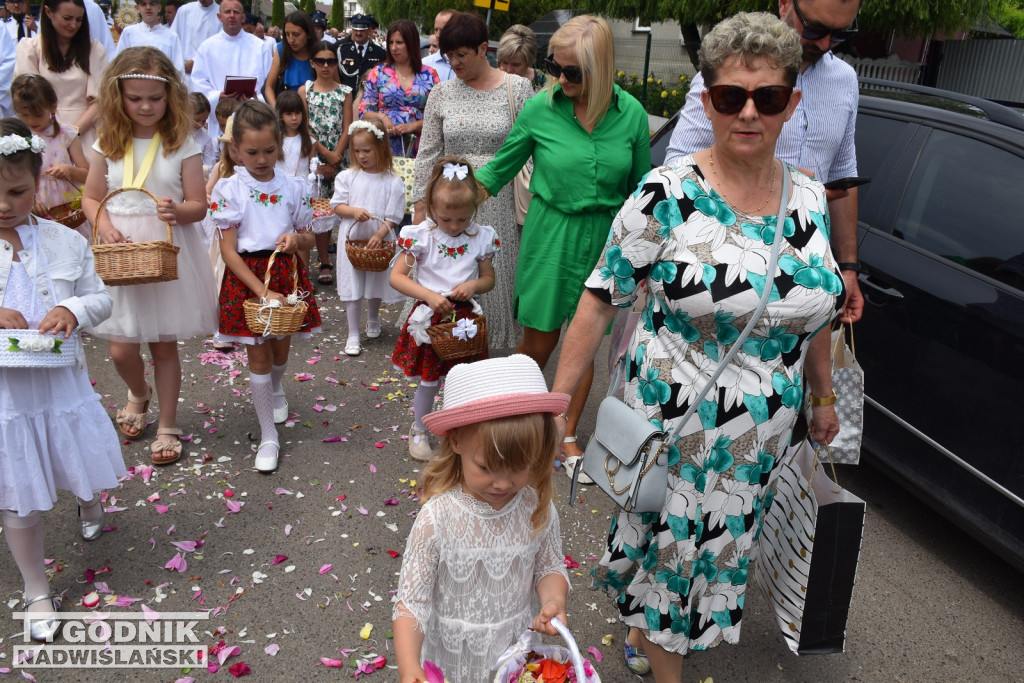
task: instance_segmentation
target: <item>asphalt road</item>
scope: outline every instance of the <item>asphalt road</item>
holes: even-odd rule
[[[252,469],[251,446],[258,428],[246,392],[245,354],[217,355],[200,339],[181,344],[186,378],[179,409],[179,424],[192,439],[180,464],[149,472],[147,443],[156,436],[152,425],[142,441],[123,445],[124,458],[134,474],[107,498],[109,530],[95,543],[80,541],[73,497],[65,493],[45,518],[53,589],[65,593],[65,610],[81,611],[84,594],[106,587],[102,600],[142,600],[117,612],[139,612],[141,603],[158,612],[213,610],[200,630],[202,645],[238,647],[223,669],[245,662],[254,681],[351,679],[357,671],[354,664],[383,655],[389,664],[369,675],[368,681],[395,681],[390,637],[391,601],[407,533],[418,505],[414,493],[419,466],[407,458],[405,441],[412,393],[387,361],[397,333],[391,325],[357,360],[344,356],[344,318],[334,293],[320,293],[326,333],[309,342],[295,342],[286,386],[295,418],[281,430],[285,456],[277,473],[263,476]],[[756,585],[749,590],[741,644],[693,654],[686,661],[684,680],[747,681],[999,681],[1024,680],[1024,593],[1020,573],[921,505],[870,467],[842,468],[839,481],[870,504],[845,655],[799,658],[789,652]],[[570,626],[583,650],[593,646],[604,658],[596,667],[604,682],[633,681],[621,660],[622,630],[610,600],[588,589],[587,572],[600,554],[613,506],[596,490],[587,491],[584,505],[565,507],[569,479],[557,474],[565,552],[577,563],[569,610]],[[119,681],[232,680],[229,670],[131,669],[19,669],[12,653],[21,642],[21,622],[10,618],[0,630],[0,666],[13,680],[28,672],[39,681]],[[107,358],[104,343],[87,341],[91,375],[112,415],[126,393]],[[0,551],[3,596],[12,610],[19,602],[21,582],[9,553]],[[600,395],[592,396],[581,433],[589,433]],[[341,668],[327,668],[320,658],[341,660]],[[164,568],[178,554],[187,566]]]

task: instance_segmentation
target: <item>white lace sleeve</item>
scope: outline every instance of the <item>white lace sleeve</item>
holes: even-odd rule
[[[534,586],[541,579],[550,574],[561,574],[571,586],[566,569],[560,533],[560,523],[558,514],[552,502],[550,506],[549,521],[547,527],[542,533],[534,570]]]
[[[418,514],[409,536],[403,560],[392,618],[394,620],[401,616],[411,617],[416,620],[420,630],[424,630],[426,625],[430,620],[434,587],[437,577],[439,558],[437,531],[432,512],[432,506],[428,503]]]

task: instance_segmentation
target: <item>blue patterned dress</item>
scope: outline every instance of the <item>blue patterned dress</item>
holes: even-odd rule
[[[384,113],[395,125],[423,120],[427,97],[430,91],[439,81],[436,71],[426,65],[415,75],[412,83],[408,89],[403,88],[396,71],[392,65],[384,62],[367,72],[362,99],[359,106],[360,119],[368,111]],[[414,157],[417,145],[413,145],[411,150],[403,150],[403,140],[401,136],[391,136],[390,141],[393,155]]]
[[[650,300],[630,341],[625,402],[652,422],[671,432],[746,324],[764,289],[773,240],[784,239],[769,303],[749,338],[685,427],[670,452],[668,490],[662,512],[638,515],[622,512],[612,522],[606,551],[594,575],[596,584],[615,597],[621,620],[671,652],[702,650],[722,642],[738,643],[751,556],[771,496],[767,484],[791,433],[803,400],[803,363],[810,338],[827,327],[841,306],[844,285],[829,246],[829,222],[822,184],[787,166],[793,187],[781,236],[774,216],[750,216],[734,211],[710,186],[690,155],[669,166],[652,170],[615,217],[608,244],[585,286],[605,302],[630,307],[645,281]]]

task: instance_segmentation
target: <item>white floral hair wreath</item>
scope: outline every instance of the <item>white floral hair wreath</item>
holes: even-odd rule
[[[30,150],[34,153],[42,153],[46,147],[45,141],[37,135],[32,135],[30,138],[15,134],[10,134],[0,138],[0,155],[7,156],[26,150]]]
[[[379,140],[383,140],[386,134],[379,128],[370,122],[363,120],[357,120],[352,123],[349,128],[348,133],[351,137],[356,130],[366,130],[370,132]]]

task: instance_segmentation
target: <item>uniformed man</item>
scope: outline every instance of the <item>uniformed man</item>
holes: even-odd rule
[[[350,41],[343,41],[337,50],[341,83],[357,91],[361,77],[365,72],[384,61],[387,56],[386,50],[369,39],[378,26],[376,19],[371,15],[356,14],[351,19]]]

